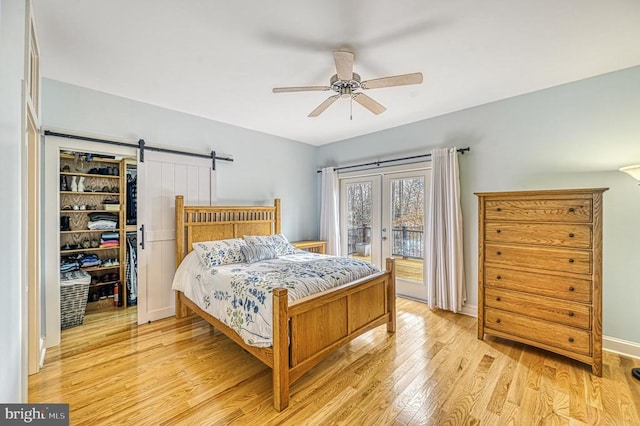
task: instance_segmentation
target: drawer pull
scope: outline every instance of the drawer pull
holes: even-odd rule
[[[497,275],[496,278],[496,279],[500,280],[502,278],[501,275]]]
[[[498,317],[498,319],[496,319],[496,323],[501,323],[501,321]]]
[[[575,208],[572,207],[567,210],[571,213],[575,212]]]
[[[497,296],[499,297],[496,297],[496,301],[501,301],[501,297]]]
[[[574,313],[572,312],[568,312],[568,316],[571,317],[575,316],[574,315]]]
[[[497,255],[501,255],[502,254],[501,251],[497,251],[496,253]]]
[[[502,209],[498,207],[497,209],[496,207],[496,211],[500,212],[501,210]]]
[[[569,263],[574,263],[574,259],[573,258],[569,258],[571,259],[568,259]]]
[[[571,286],[567,289],[572,292],[576,289],[572,286]]]
[[[496,233],[500,234],[498,233],[501,233],[501,231],[502,230],[498,229],[497,228]]]
[[[573,233],[569,233],[569,237],[572,238],[574,238],[574,234]]]
[[[573,337],[569,337],[568,340],[571,344],[572,343],[574,342],[574,338]]]

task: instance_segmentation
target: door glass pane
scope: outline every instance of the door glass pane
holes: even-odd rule
[[[424,242],[424,211],[425,181],[424,177],[410,177],[412,178],[391,179],[391,217],[392,223],[391,246],[391,253],[396,259],[396,273],[397,277],[413,281],[423,282]]]
[[[372,182],[362,182],[360,183],[351,183],[346,185],[346,213],[348,240],[347,249],[347,256],[351,257],[355,257],[369,261],[371,260],[371,238],[372,216]]]

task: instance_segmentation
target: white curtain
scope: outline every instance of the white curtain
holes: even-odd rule
[[[466,300],[466,292],[463,256],[463,226],[462,213],[460,205],[460,192],[457,148],[451,148],[435,149],[431,151],[432,171],[430,190],[430,200],[427,213],[426,236],[425,273],[428,295],[428,301],[430,308],[438,308],[455,312],[460,312]]]
[[[340,255],[340,237],[339,214],[339,181],[337,172],[334,171],[333,167],[322,168],[321,197],[320,232],[320,239],[326,241],[326,253],[332,255]]]

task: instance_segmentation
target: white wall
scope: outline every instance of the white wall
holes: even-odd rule
[[[105,137],[128,138],[135,141],[141,138],[150,144],[161,144],[207,152],[214,150],[220,154],[230,154],[235,158],[233,163],[217,162],[218,204],[250,204],[258,202],[271,205],[275,197],[281,198],[283,211],[283,233],[291,240],[316,238],[318,231],[318,211],[316,193],[309,188],[315,188],[317,179],[315,171],[315,147],[298,142],[206,119],[191,115],[48,79],[43,79],[42,118],[44,128],[55,128],[101,135]]]
[[[22,284],[21,257],[22,248],[21,239],[21,189],[22,91],[21,87],[24,74],[25,24],[25,1],[11,0],[1,0],[0,5],[0,153],[0,170],[2,170],[2,207],[0,211],[0,239],[2,243],[0,257],[0,270],[2,274],[0,281],[1,294],[0,301],[0,341],[2,357],[0,364],[0,402],[22,402],[26,400],[25,363],[24,344],[28,336],[23,336],[22,309],[24,300],[21,293]]]
[[[318,167],[350,164],[429,152],[430,148],[448,146],[471,147],[471,152],[460,157],[461,184],[465,239],[465,266],[470,304],[477,305],[477,202],[474,192],[509,190],[591,187],[610,187],[604,195],[604,267],[603,326],[605,335],[640,344],[640,249],[640,186],[627,175],[617,171],[620,166],[640,163],[640,66],[520,96],[384,131],[323,146],[318,149]]]

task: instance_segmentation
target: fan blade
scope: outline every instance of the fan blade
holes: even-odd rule
[[[337,75],[339,80],[348,81],[353,80],[353,70],[354,54],[350,52],[344,51],[335,51],[333,52]]]
[[[328,98],[309,114],[308,117],[317,117],[323,112],[331,105],[341,96],[339,95],[333,95]]]
[[[423,76],[421,72],[415,73],[386,77],[361,82],[361,87],[364,89],[370,89],[388,87],[407,85],[418,84],[423,83]]]
[[[370,97],[363,93],[355,93],[351,96],[354,100],[369,110],[373,113],[377,115],[387,110],[386,108]]]
[[[277,87],[272,89],[273,93],[299,92],[308,91],[327,91],[331,89],[329,86],[301,86],[299,87]]]

